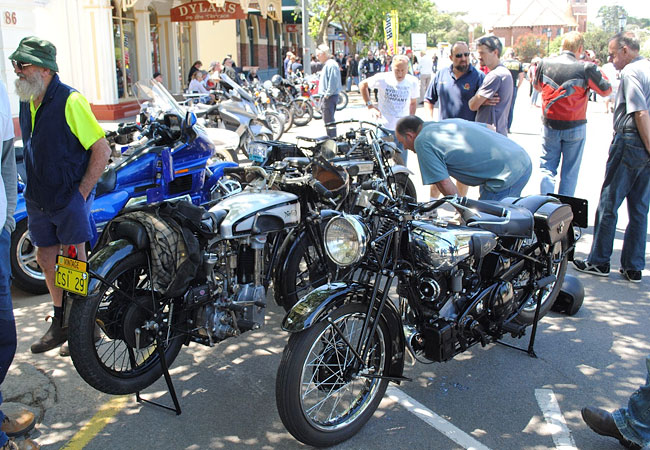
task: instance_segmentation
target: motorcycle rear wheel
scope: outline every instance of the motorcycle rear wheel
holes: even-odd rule
[[[552,272],[556,277],[556,281],[544,288],[538,319],[540,319],[546,315],[553,305],[562,287],[568,264],[568,256],[565,254],[568,247],[567,239],[566,238],[553,245],[552,249],[553,253],[553,259],[560,261],[553,264]],[[516,322],[523,324],[532,324],[534,320],[537,294],[540,291],[536,291],[526,299],[527,304],[515,319]],[[566,255],[560,260],[561,254]]]
[[[22,290],[29,293],[37,295],[48,293],[48,289],[45,280],[45,275],[36,260],[36,246],[33,245],[28,230],[28,222],[26,217],[16,224],[16,228],[11,235],[10,260],[13,277],[13,284]]]
[[[293,114],[290,108],[283,104],[279,104],[274,107],[284,122],[284,131],[285,133],[289,131],[293,125]]]
[[[372,416],[384,395],[388,383],[385,379],[366,377],[359,371],[353,370],[350,366],[354,359],[346,344],[328,321],[322,320],[307,330],[291,335],[283,353],[276,380],[276,402],[281,420],[289,432],[298,440],[308,445],[319,447],[331,446],[346,440],[358,432]],[[391,349],[388,328],[381,320],[369,344],[370,348],[366,360],[367,368],[364,373],[373,376],[386,374],[391,357]],[[330,313],[330,317],[354,346],[359,341],[361,329],[366,316],[366,306],[358,303],[350,303]]]
[[[337,101],[336,110],[338,111],[342,110],[347,106],[349,101],[347,93],[345,91],[341,91],[338,96]]]
[[[69,324],[69,346],[71,358],[78,373],[92,387],[104,393],[118,395],[135,393],[149,386],[162,376],[162,368],[153,333],[145,329],[145,322],[157,322],[164,337],[164,353],[168,367],[173,363],[185,340],[178,327],[182,325],[179,311],[172,315],[170,324],[170,305],[164,306],[163,299],[156,299],[157,308],[153,311],[146,256],[142,251],[128,256],[114,266],[104,278],[109,284],[120,288],[119,292],[106,284],[102,286],[98,295],[86,298],[76,298],[71,305]],[[139,349],[135,345],[135,329],[141,330]]]

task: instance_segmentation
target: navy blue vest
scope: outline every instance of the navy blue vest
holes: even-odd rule
[[[68,204],[86,171],[91,152],[85,150],[77,138],[72,132],[65,118],[65,108],[67,99],[74,89],[60,82],[59,77],[55,74],[48,87],[42,102],[36,113],[33,132],[32,132],[30,106],[29,102],[20,102],[19,120],[24,147],[24,160],[28,180],[25,191],[25,198],[43,210],[54,211],[61,209]]]

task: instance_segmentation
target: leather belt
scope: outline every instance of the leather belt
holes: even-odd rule
[[[624,127],[620,129],[615,131],[615,134],[631,133],[635,133],[638,134],[638,129],[635,127]]]

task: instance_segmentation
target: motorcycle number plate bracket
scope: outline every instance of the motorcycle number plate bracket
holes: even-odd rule
[[[65,257],[61,255],[57,255],[55,270],[55,285],[64,290],[83,296],[87,296],[89,278],[87,262],[77,260]]]

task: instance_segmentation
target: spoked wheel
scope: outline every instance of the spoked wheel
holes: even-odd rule
[[[293,121],[296,126],[304,126],[308,124],[311,120],[313,116],[313,109],[310,103],[304,99],[294,99],[290,104],[293,117]]]
[[[378,406],[385,392],[388,381],[374,377],[384,374],[391,358],[388,331],[384,322],[380,321],[374,335],[367,341],[368,349],[364,367],[360,367],[348,346],[330,323],[323,320],[306,330],[292,335],[283,353],[276,380],[276,402],[281,419],[288,431],[298,440],[306,444],[319,447],[331,446],[350,438],[368,421]],[[361,338],[361,332],[366,315],[366,305],[350,303],[332,312],[330,316],[348,341],[355,347]]]
[[[552,246],[548,245],[544,245],[536,250],[533,256],[539,259],[543,252],[552,251],[552,264],[551,271],[556,277],[556,281],[542,288],[542,296],[539,315],[539,319],[545,316],[554,303],[562,287],[568,264],[567,256],[565,254],[568,246],[566,238]],[[520,323],[525,324],[533,324],[535,312],[537,305],[537,296],[540,291],[535,291],[532,295],[527,298],[525,306],[515,320]],[[532,274],[538,280],[546,275],[539,270],[533,274],[528,270],[524,270],[513,282],[516,291],[518,285],[522,287],[528,283]],[[535,245],[537,239],[533,239],[525,244]]]
[[[284,131],[285,133],[289,131],[293,125],[293,114],[291,110],[287,105],[283,104],[278,104],[275,108],[280,115],[284,123]]]
[[[347,93],[343,91],[341,91],[338,96],[337,101],[336,110],[338,111],[342,110],[348,105],[348,101],[349,101]]]
[[[155,339],[157,333],[162,333],[165,358],[168,366],[174,361],[184,341],[184,335],[180,332],[178,324],[182,324],[179,310],[175,310],[169,299],[151,297],[151,281],[148,275],[146,256],[142,251],[128,256],[114,266],[105,278],[111,286],[103,285],[96,296],[74,300],[71,309],[69,323],[69,345],[71,358],[78,372],[85,381],[97,390],[110,394],[127,394],[139,391],[154,383],[163,374]]]
[[[266,112],[265,116],[269,127],[273,133],[273,140],[277,140],[281,137],[284,132],[284,123],[279,113],[271,112]]]
[[[415,187],[413,183],[408,174],[404,173],[397,173],[394,177],[390,177],[389,180],[395,190],[396,195],[399,197],[403,195],[409,196],[417,200],[417,192]]]

